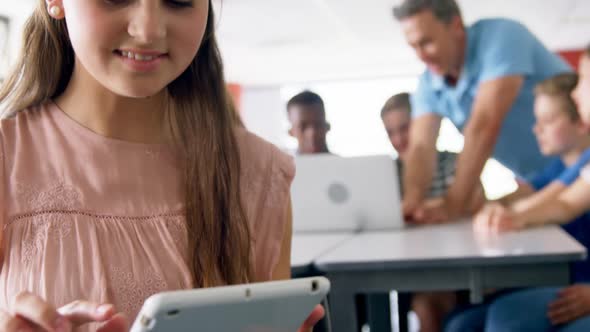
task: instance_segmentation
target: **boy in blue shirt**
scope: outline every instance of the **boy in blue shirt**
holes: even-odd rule
[[[556,160],[534,176],[528,185],[521,186],[518,191],[486,206],[476,217],[474,225],[475,231],[485,235],[519,229],[533,225],[521,221],[521,217],[538,211],[567,191],[579,178],[581,172],[590,161],[590,137],[587,125],[582,120],[571,94],[578,82],[576,74],[562,74],[538,84],[535,90],[535,112],[536,122],[534,131],[543,154],[560,156],[560,160]],[[547,330],[551,325],[548,316],[549,304],[555,300],[556,289],[533,289],[512,293],[500,297],[489,304],[472,307],[453,317],[447,325],[447,331],[462,331],[472,328],[490,331]],[[585,246],[589,248],[590,218],[583,214],[572,221],[563,224],[563,228]],[[590,282],[590,265],[588,261],[576,263],[572,266],[572,282]],[[516,314],[526,303],[527,313]],[[590,320],[586,319],[586,327],[590,328]],[[507,318],[506,312],[510,312],[511,318]],[[535,222],[543,219],[535,217]]]

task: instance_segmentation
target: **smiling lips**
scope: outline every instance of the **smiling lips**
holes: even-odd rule
[[[114,53],[123,60],[123,61],[128,67],[134,71],[145,72],[150,72],[156,70],[159,66],[164,58],[169,54],[156,51],[140,50],[116,50]]]

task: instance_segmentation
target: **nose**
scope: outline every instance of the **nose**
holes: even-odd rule
[[[312,126],[310,126],[305,129],[304,134],[307,138],[312,139],[317,136],[318,132],[318,130]]]
[[[579,82],[578,84],[571,93],[571,96],[575,103],[579,104],[578,98],[579,88]]]
[[[161,6],[160,1],[138,1],[136,7],[134,7],[130,14],[131,15],[128,30],[129,35],[133,37],[138,41],[142,43],[151,43],[163,38],[166,36],[166,25],[163,8]]]
[[[422,47],[417,47],[416,46],[415,51],[418,57],[422,62],[426,62],[427,60],[426,53]]]
[[[397,133],[391,135],[390,139],[393,146],[396,148],[400,147],[403,143],[403,138],[401,134]]]

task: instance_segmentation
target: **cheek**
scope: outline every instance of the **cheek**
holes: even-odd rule
[[[430,44],[430,45],[424,48],[424,54],[430,57],[437,55],[438,51],[438,47],[433,44]]]
[[[575,133],[575,129],[570,126],[557,126],[548,130],[548,135],[554,145],[568,145],[573,142],[575,142],[575,135],[572,133]]]
[[[409,140],[409,131],[405,131],[400,134],[400,138],[402,142],[407,143]]]
[[[105,66],[107,61],[111,59],[104,55],[109,55],[115,49],[121,35],[117,32],[119,24],[115,17],[109,17],[98,11],[93,14],[91,10],[89,13],[82,11],[79,16],[77,12],[67,23],[71,42],[78,59],[82,62],[87,69],[94,72]]]
[[[206,15],[199,14],[197,15],[192,15],[189,17],[177,18],[173,18],[173,24],[171,27],[174,37],[174,42],[177,55],[184,62],[188,65],[195,57],[201,45],[206,27]],[[188,31],[192,31],[195,33],[185,33]]]
[[[588,79],[584,79],[584,81],[580,84],[580,88],[576,90],[576,94],[577,100],[581,103],[583,107],[590,108],[590,80]],[[588,109],[585,111],[590,112]]]
[[[112,14],[108,15],[101,9],[92,4],[94,1],[69,1],[64,3],[64,9],[66,13],[66,19],[69,35],[74,48],[79,48],[82,52],[89,46],[96,47],[108,41],[109,44],[116,42],[114,31],[117,29],[116,16]]]
[[[575,92],[575,97],[577,104],[578,108],[578,112],[579,112],[582,118],[586,119],[586,123],[590,117],[590,84],[589,80],[585,79],[585,80],[581,81],[578,87]]]

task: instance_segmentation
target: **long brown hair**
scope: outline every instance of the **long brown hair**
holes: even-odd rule
[[[227,92],[224,80],[223,66],[214,31],[214,12],[210,1],[207,25],[202,43],[197,55],[188,68],[167,87],[171,123],[183,162],[185,187],[185,208],[189,247],[195,287],[207,287],[225,284],[245,283],[253,280],[253,270],[251,266],[251,237],[245,212],[240,198],[240,158],[234,131],[239,122]],[[62,94],[70,81],[74,68],[75,56],[68,34],[65,20],[56,20],[50,17],[46,9],[45,0],[39,0],[38,5],[25,27],[20,58],[0,90],[0,104],[11,113],[41,104]]]

